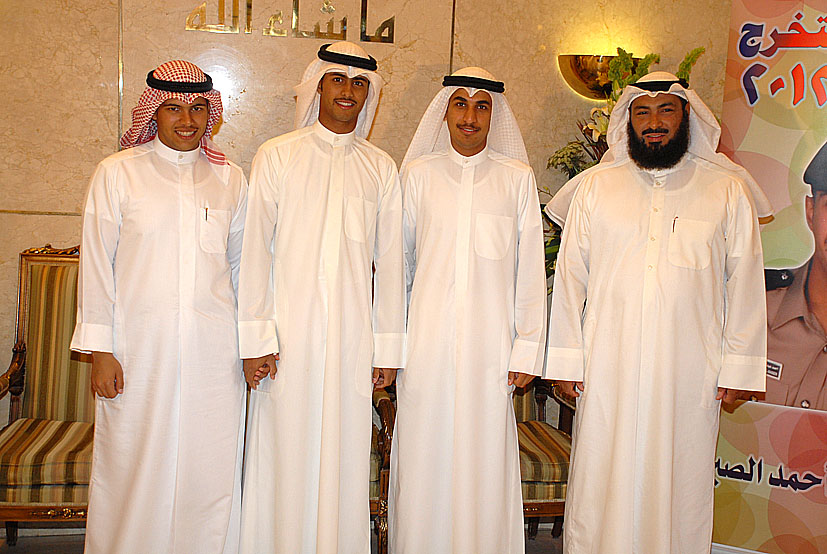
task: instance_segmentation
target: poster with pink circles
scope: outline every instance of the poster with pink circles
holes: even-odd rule
[[[774,208],[774,219],[762,227],[765,266],[772,268],[791,268],[803,265],[813,253],[813,237],[804,218],[804,198],[810,191],[801,176],[816,153],[827,140],[827,6],[823,0],[733,0],[724,96],[720,150],[748,169],[766,193]]]
[[[731,412],[722,411],[715,465],[715,494],[713,542],[754,551],[775,554],[823,554],[827,552],[827,412],[752,402],[747,402]]]

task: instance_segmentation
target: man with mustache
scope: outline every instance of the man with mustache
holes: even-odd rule
[[[811,194],[804,199],[806,222],[813,235],[815,244],[813,255],[804,265],[791,271],[787,270],[782,274],[787,279],[783,286],[767,292],[768,330],[768,353],[766,402],[804,408],[827,410],[827,319],[827,144],[824,144],[809,163],[803,175],[803,181],[810,186]]]
[[[92,387],[97,396],[85,552],[96,554],[166,552],[233,553],[238,551],[245,391],[236,332],[236,291],[247,196],[247,183],[240,168],[229,162],[209,137],[223,110],[220,94],[207,74],[190,62],[174,59],[147,74],[147,86],[132,113],[132,127],[119,139],[123,150],[101,161],[91,181],[84,210],[78,288],[78,316],[71,349],[92,353]]]
[[[239,289],[239,335],[245,375],[251,390],[243,496],[241,552],[251,553],[369,553],[369,485],[373,387],[390,385],[404,360],[405,298],[400,188],[395,164],[389,156],[366,140],[378,103],[382,83],[375,60],[356,44],[340,42],[322,46],[297,87],[296,130],[265,142],[253,160]]]
[[[444,78],[443,87],[425,112],[403,162],[404,232],[410,302],[407,363],[398,380],[398,410],[392,445],[389,523],[391,552],[402,554],[512,554],[525,552],[518,444],[512,393],[515,387],[523,387],[541,373],[545,339],[546,295],[542,225],[537,189],[520,131],[503,93],[504,85],[483,69],[471,67]]]
[[[756,203],[766,210],[766,199],[746,171],[715,151],[721,131],[715,117],[685,82],[666,72],[655,72],[626,87],[611,114],[608,132],[609,151],[602,162],[579,178],[570,208],[558,200],[550,212],[566,216],[555,276],[545,377],[559,380],[563,391],[578,400],[566,503],[564,549],[569,554],[596,554],[608,552],[694,554],[709,553],[712,533],[714,461],[721,401],[732,402],[740,390],[764,390],[766,342],[763,266]]]

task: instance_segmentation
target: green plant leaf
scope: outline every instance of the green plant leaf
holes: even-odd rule
[[[705,47],[698,47],[689,52],[681,63],[676,76],[681,79],[688,81],[693,67],[699,58],[705,51]]]

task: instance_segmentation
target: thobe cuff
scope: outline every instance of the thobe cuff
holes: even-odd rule
[[[749,356],[730,354],[726,354],[723,359],[723,363],[721,371],[719,375],[718,386],[722,388],[740,390],[761,391],[765,391],[766,361],[766,357],[760,356]]]
[[[84,353],[97,352],[107,352],[111,353],[113,350],[113,329],[110,325],[82,323],[77,323],[71,340],[70,349],[76,351]]]
[[[405,333],[374,333],[374,344],[373,367],[390,368],[400,368],[404,367],[404,358],[406,339]]]
[[[239,321],[238,325],[239,333],[239,351],[242,359],[257,358],[269,354],[274,354],[279,352],[279,345],[276,333],[276,325],[274,320],[267,320],[263,321]]]
[[[584,375],[583,350],[579,348],[548,347],[547,354],[546,368],[544,378],[571,381],[583,381]]]
[[[538,355],[543,345],[533,341],[522,339],[518,339],[514,341],[509,362],[509,371],[533,375],[538,376],[542,375],[542,365],[537,365]]]

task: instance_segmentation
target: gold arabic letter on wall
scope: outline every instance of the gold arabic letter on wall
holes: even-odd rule
[[[287,37],[288,33],[287,29],[281,28],[283,21],[283,12],[279,10],[269,18],[268,22],[263,31],[263,34],[267,36],[283,37]]]
[[[188,16],[186,20],[185,29],[189,30],[218,33],[239,33],[239,0],[232,0],[232,9],[231,22],[229,25],[225,23],[225,0],[218,0],[218,23],[207,23],[206,8],[206,1],[195,8]],[[247,18],[249,27],[252,10],[252,0],[247,0]],[[245,32],[249,32],[245,27]]]
[[[321,31],[321,22],[316,22],[312,31],[300,29],[299,6],[299,0],[293,0],[292,27],[292,36],[296,38],[310,38],[323,39],[346,40],[347,32],[347,18],[343,17],[340,21],[340,32],[336,33],[334,29],[335,22],[333,16],[326,22],[326,31]],[[322,2],[321,12],[325,14],[332,14],[335,10],[331,0]]]
[[[373,35],[367,35],[367,10],[368,12],[367,0],[361,0],[360,36],[360,41],[367,42],[393,43],[395,31],[395,15],[383,21],[377,28]]]

